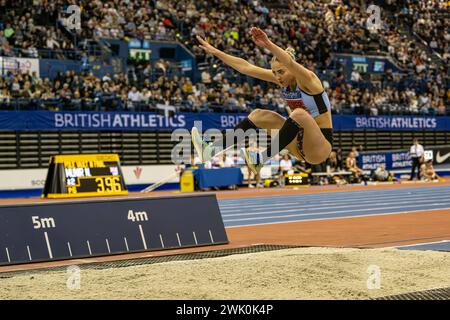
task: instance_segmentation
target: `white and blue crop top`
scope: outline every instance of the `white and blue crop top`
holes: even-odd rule
[[[327,94],[324,90],[322,93],[315,95],[309,95],[303,91],[297,86],[295,91],[290,91],[289,88],[284,87],[282,90],[282,94],[286,101],[288,106],[292,111],[297,108],[301,108],[307,111],[311,116],[315,118],[321,114],[331,111],[331,107],[329,99]]]

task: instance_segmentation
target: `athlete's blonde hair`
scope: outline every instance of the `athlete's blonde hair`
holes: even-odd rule
[[[295,49],[291,47],[289,47],[285,49],[285,52],[289,54],[293,60],[296,60]],[[273,56],[272,60],[271,58],[271,63],[275,62],[279,62],[279,60],[275,57],[277,56]]]

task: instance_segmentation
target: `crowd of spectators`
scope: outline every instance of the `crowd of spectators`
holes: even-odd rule
[[[330,67],[330,52],[341,52],[390,54],[400,66],[412,71],[413,77],[409,83],[401,82],[387,70],[379,84],[365,79],[355,70],[349,82],[340,71],[324,81],[324,86],[328,93],[334,113],[345,114],[410,114],[443,115],[448,114],[450,95],[448,71],[435,64],[426,48],[420,46],[412,35],[399,34],[398,22],[403,21],[425,41],[430,49],[434,50],[448,62],[448,13],[445,1],[400,1],[394,9],[385,7],[379,28],[367,28],[368,13],[364,10],[363,1],[349,0],[317,1],[279,1],[277,8],[272,8],[262,0],[212,0],[195,1],[191,0],[147,1],[140,0],[118,1],[90,1],[36,0],[12,1],[0,0],[0,55],[38,57],[38,49],[74,49],[74,42],[55,24],[68,4],[78,4],[81,8],[81,39],[104,38],[132,38],[155,39],[155,34],[181,41],[190,46],[199,61],[214,62],[194,43],[195,35],[204,36],[215,46],[232,54],[240,55],[260,66],[269,66],[270,55],[253,44],[248,29],[254,25],[260,26],[281,46],[293,46],[300,53],[298,58],[307,67],[316,71]],[[248,81],[236,81],[217,69],[203,70],[200,83],[193,83],[184,77],[169,76],[166,70],[171,67],[166,63],[140,65],[137,75],[121,74],[108,75],[100,79],[88,72],[77,74],[70,72],[55,79],[41,79],[37,76],[10,72],[4,75],[0,83],[0,103],[14,102],[18,99],[33,99],[30,108],[77,109],[151,109],[158,103],[175,105],[181,111],[214,111],[247,112],[260,107],[286,113],[286,106],[277,88]],[[148,80],[154,68],[164,71],[157,79]],[[390,20],[389,11],[398,18]]]
[[[441,47],[445,53],[445,44],[445,38],[448,34],[445,27],[449,21],[442,18],[433,21],[433,10],[446,10],[446,1],[417,1],[385,7],[377,28],[367,28],[367,20],[370,15],[365,9],[368,4],[364,1],[348,0],[318,1],[279,1],[277,8],[266,7],[265,1],[257,0],[221,0],[197,1],[189,0],[151,1],[142,6],[142,1],[98,1],[86,2],[83,7],[83,31],[86,37],[115,38],[123,39],[133,37],[145,39],[168,38],[179,40],[190,46],[201,60],[205,59],[204,53],[195,46],[195,35],[200,35],[208,38],[212,44],[222,50],[248,57],[253,62],[266,67],[271,59],[268,53],[255,47],[247,30],[252,26],[257,25],[265,29],[269,36],[277,41],[280,46],[292,46],[302,53],[299,57],[305,65],[313,69],[327,66],[331,52],[349,52],[361,54],[373,53],[390,55],[403,67],[424,69],[429,62],[427,52],[418,46],[415,39],[399,32],[398,19],[391,19],[391,15],[411,18],[414,23],[414,28],[424,35],[433,34],[430,44],[430,48]]]
[[[19,70],[18,72],[9,71],[5,76],[0,78],[0,109],[12,109],[16,108],[25,109],[74,110],[136,110],[145,111],[154,110],[157,104],[173,105],[180,111],[247,112],[256,107],[265,107],[278,108],[285,103],[279,93],[271,88],[264,92],[260,86],[251,87],[247,82],[241,85],[234,83],[230,84],[227,79],[214,80],[193,84],[189,78],[175,76],[170,79],[162,75],[157,81],[152,82],[145,80],[141,83],[136,83],[130,80],[127,74],[106,75],[99,79],[91,72],[76,73],[72,71],[58,74],[54,80],[47,78],[41,79],[35,72],[31,73],[27,72],[23,73]],[[286,110],[278,110],[282,112]]]
[[[203,112],[250,112],[256,108],[263,108],[273,110],[283,114],[287,113],[286,103],[275,86],[264,87],[260,85],[251,85],[247,82],[240,83],[230,82],[219,74],[213,77],[205,70],[202,74],[202,80],[195,84],[187,77],[169,77],[162,75],[155,82],[146,79],[142,82],[133,80],[126,74],[108,74],[99,79],[91,72],[76,73],[72,71],[60,73],[52,81],[48,78],[41,79],[36,73],[9,71],[5,76],[0,78],[0,109],[14,109],[18,108],[60,110],[130,110],[143,111],[154,110],[157,104],[173,105],[180,111]],[[395,87],[388,86],[384,88],[360,88],[357,84],[333,82],[324,81],[324,86],[329,96],[333,114],[363,114],[367,115],[402,114],[447,115],[446,105],[450,99],[450,90],[433,86],[428,91],[418,92],[411,88],[400,90]]]
[[[0,56],[9,56],[36,58],[41,57],[37,49],[44,49],[53,50],[58,53],[54,57],[63,59],[65,56],[62,52],[66,50],[74,51],[75,47],[73,39],[64,34],[61,29],[57,27],[57,22],[61,12],[63,11],[65,1],[59,0],[22,0],[14,1],[0,0]]]
[[[247,56],[256,63],[267,66],[270,58],[267,53],[255,47],[247,30],[252,26],[257,25],[263,28],[281,46],[292,46],[302,53],[299,58],[309,67],[314,68],[328,65],[330,52],[341,52],[391,54],[400,63],[405,66],[416,63],[423,64],[419,60],[426,59],[425,54],[416,48],[413,40],[397,33],[398,25],[391,21],[388,15],[383,14],[378,28],[367,28],[367,20],[370,14],[364,10],[368,3],[356,0],[310,1],[281,1],[276,8],[267,8],[263,0],[205,0],[199,1],[187,0],[149,1],[139,0],[117,1],[99,1],[27,0],[11,1],[1,0],[0,5],[0,28],[3,34],[0,38],[6,45],[1,47],[7,51],[9,47],[26,48],[73,48],[73,43],[56,27],[58,19],[63,16],[68,5],[73,4],[79,5],[81,9],[81,24],[80,39],[104,38],[122,39],[137,38],[153,40],[157,38],[179,40],[191,46],[199,57],[204,57],[203,52],[195,48],[195,34],[205,36],[218,48]],[[408,1],[406,5],[396,7],[397,15],[410,18],[417,30],[423,35],[430,35],[430,47],[445,50],[447,32],[445,18],[434,20],[433,10],[446,10],[443,6],[444,1]]]
[[[441,58],[448,63],[450,60],[450,52],[449,48],[450,36],[450,14],[448,1],[404,1],[402,8],[398,15],[404,20],[409,27],[411,31],[415,32],[425,43],[429,48],[438,53]]]
[[[368,15],[361,1],[349,0],[344,1],[334,0],[329,2],[319,1],[279,1],[277,8],[268,8],[264,1],[256,0],[223,0],[195,1],[190,0],[150,1],[143,5],[142,1],[97,1],[86,2],[83,6],[83,29],[86,37],[115,38],[124,39],[128,37],[135,37],[152,40],[156,37],[179,39],[192,47],[196,44],[193,39],[196,34],[208,37],[212,44],[223,50],[244,54],[260,65],[267,65],[269,61],[268,55],[254,46],[248,31],[251,26],[259,25],[282,46],[290,45],[302,52],[302,58],[312,66],[326,64],[330,52],[344,52],[365,53],[370,52],[387,53],[389,45],[397,49],[403,48],[404,43],[395,38],[395,26],[389,23],[387,18],[382,19],[383,31],[377,29],[369,30],[366,26]],[[203,52],[195,49],[198,56],[203,56]]]
[[[385,114],[412,114],[435,115],[445,115],[449,113],[450,89],[445,84],[441,85],[437,82],[427,82],[423,87],[417,86],[407,86],[399,87],[390,75],[389,71],[385,73],[386,81],[377,82],[373,82],[368,85],[360,80],[361,77],[357,71],[353,71],[351,81],[346,82],[342,74],[338,75],[329,82],[324,80],[324,87],[328,94],[334,113],[341,114],[363,114],[375,116]]]

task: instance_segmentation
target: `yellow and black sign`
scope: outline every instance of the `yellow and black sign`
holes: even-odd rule
[[[120,165],[119,155],[115,154],[84,154],[82,155],[56,155],[51,157],[49,168],[42,196],[44,198],[66,198],[95,196],[128,195]]]
[[[309,186],[309,175],[306,173],[299,173],[297,174],[287,174],[284,176],[285,182],[285,187],[290,187]]]
[[[181,175],[180,178],[180,191],[183,192],[194,192],[195,190],[195,185],[193,172],[190,170],[184,170]]]

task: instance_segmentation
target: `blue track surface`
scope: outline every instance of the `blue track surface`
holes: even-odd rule
[[[312,220],[332,219],[372,215],[378,215],[442,209],[450,209],[450,186],[437,186],[435,187],[424,187],[360,190],[355,191],[347,190],[343,192],[326,192],[315,194],[310,194],[256,197],[239,199],[227,199],[219,200],[219,205],[226,228],[228,227]]]
[[[444,241],[435,242],[425,243],[414,245],[401,246],[395,247],[401,250],[428,250],[439,251],[450,252],[450,240],[442,240]]]
[[[290,222],[358,217],[358,216],[381,215],[422,211],[448,209],[450,215],[450,186],[421,187],[361,190],[348,190],[341,192],[325,192],[321,193],[279,196],[269,196],[238,199],[219,199],[219,207],[226,227],[231,227]],[[398,247],[399,249],[420,250],[431,250],[450,251],[450,241]]]

